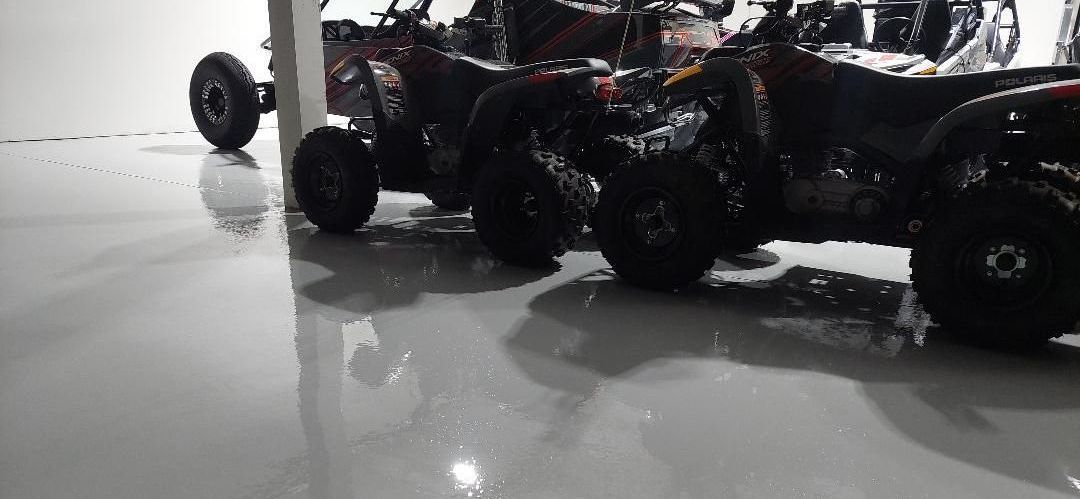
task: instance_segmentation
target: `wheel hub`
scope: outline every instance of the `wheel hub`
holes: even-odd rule
[[[1023,275],[1022,271],[1027,268],[1028,259],[1025,255],[1028,253],[1027,249],[1009,244],[1005,244],[998,247],[994,246],[990,247],[985,257],[985,264],[987,268],[987,277],[1007,280],[1016,279],[1022,279]]]
[[[669,214],[665,201],[661,199],[651,199],[641,202],[634,214],[636,234],[644,239],[647,245],[655,247],[664,246],[671,243],[678,235],[679,231],[678,223],[673,214]]]
[[[314,205],[320,209],[329,210],[334,209],[342,198],[343,184],[342,171],[332,156],[320,152],[308,161],[310,166],[306,166],[307,176],[307,185],[304,189]]]
[[[323,198],[329,201],[336,201],[340,198],[341,188],[341,176],[339,171],[335,168],[325,163],[320,166],[320,173],[318,190],[322,193]]]
[[[1012,234],[985,238],[971,245],[960,261],[965,272],[972,291],[977,298],[995,306],[1018,307],[1037,299],[1050,284],[1053,277],[1053,263],[1044,246],[1035,239],[1031,239],[1018,234]]]
[[[493,200],[496,216],[496,224],[503,233],[513,240],[523,240],[531,236],[538,226],[540,221],[540,212],[539,201],[536,195],[525,182],[517,179],[510,179],[495,195]]]
[[[208,121],[215,125],[219,125],[223,124],[228,116],[228,94],[223,83],[216,79],[210,79],[203,83],[201,91],[201,103],[203,112]]]

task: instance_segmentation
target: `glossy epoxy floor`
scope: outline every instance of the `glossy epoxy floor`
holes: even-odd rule
[[[275,132],[267,129],[243,154],[216,153],[196,133],[0,145],[0,498],[311,498],[488,497],[526,498],[793,497],[1064,497],[1080,495],[1080,341],[1071,336],[1026,356],[988,352],[942,341],[910,297],[905,251],[861,245],[776,243],[748,257],[718,264],[710,279],[674,297],[620,285],[589,240],[550,270],[521,270],[491,260],[471,231],[468,215],[435,211],[422,196],[384,193],[372,227],[349,238],[320,233],[299,215],[283,214]]]

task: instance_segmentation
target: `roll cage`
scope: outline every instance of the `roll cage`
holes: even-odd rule
[[[390,34],[385,32],[386,26],[388,20],[398,18],[405,12],[396,10],[401,0],[391,0],[390,4],[384,12],[370,12],[371,15],[379,16],[380,20],[376,26],[372,27],[370,38],[383,38]],[[415,0],[412,6],[404,10],[421,14],[424,18],[434,0]],[[271,50],[271,38],[267,37],[260,45],[263,49]],[[331,0],[320,0],[319,5],[319,10],[323,12]]]
[[[1056,45],[1054,64],[1067,64],[1080,63],[1080,0],[1065,0],[1064,8],[1061,25]]]
[[[763,6],[767,13],[746,20],[738,31],[747,33],[753,24],[754,44],[781,40],[796,43],[834,44],[847,42],[855,49],[868,49],[878,52],[925,56],[929,61],[947,65],[951,69],[958,64],[966,66],[980,57],[972,57],[972,50],[985,50],[987,63],[992,62],[1001,67],[1009,67],[1018,51],[1020,29],[1016,8],[1016,0],[878,0],[871,2],[848,0],[752,0],[750,4]],[[866,36],[870,32],[860,12],[873,11],[872,38],[868,40]]]

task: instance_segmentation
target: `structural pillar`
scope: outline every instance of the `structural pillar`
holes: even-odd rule
[[[298,210],[291,179],[292,158],[296,147],[307,132],[327,124],[324,65],[321,31],[321,16],[317,0],[267,0],[271,34],[271,42],[280,147],[284,185],[285,206],[288,211]]]

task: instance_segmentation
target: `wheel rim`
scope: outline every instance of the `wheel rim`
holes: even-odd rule
[[[1021,235],[1007,234],[976,238],[966,248],[959,260],[957,269],[960,279],[965,282],[972,295],[981,302],[1007,310],[1021,308],[1037,301],[1050,285],[1053,273],[1052,259],[1044,246],[1034,239]]]
[[[333,158],[324,153],[318,153],[313,159],[309,171],[309,190],[311,198],[319,209],[328,210],[335,208],[342,197],[342,177],[341,168]]]
[[[204,115],[211,124],[215,125],[220,125],[224,123],[228,116],[228,93],[223,83],[216,79],[210,79],[204,82],[201,91],[201,105]]]
[[[646,260],[660,260],[668,257],[676,251],[683,239],[683,213],[675,199],[668,191],[657,187],[648,187],[637,191],[627,198],[620,211],[620,219],[621,233],[626,247],[637,257]]]
[[[493,197],[492,202],[495,224],[499,231],[513,241],[520,241],[526,239],[534,233],[540,222],[540,213],[538,200],[536,195],[525,182],[517,179],[512,179],[506,181]]]

